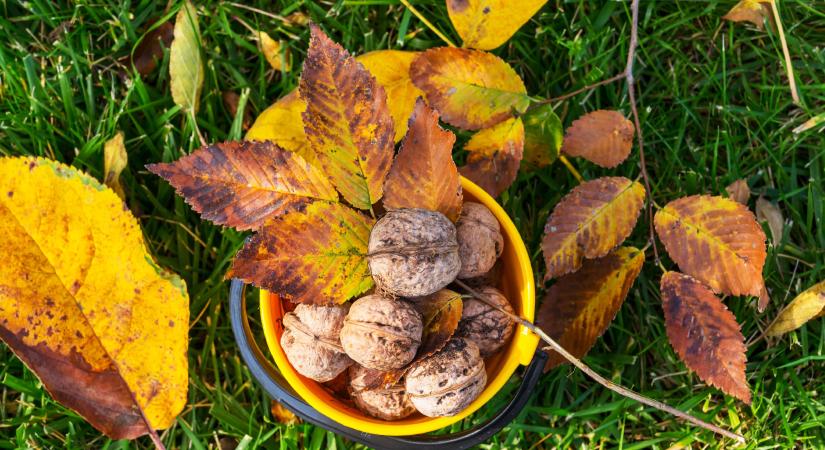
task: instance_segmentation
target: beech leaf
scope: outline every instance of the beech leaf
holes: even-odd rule
[[[204,72],[200,49],[200,34],[196,10],[189,0],[185,0],[177,15],[174,30],[174,38],[171,44],[169,66],[171,91],[174,102],[188,114],[193,116],[198,111],[200,94],[204,79]]]
[[[266,220],[293,211],[302,209],[315,200],[338,201],[338,194],[322,172],[302,159],[298,154],[286,151],[270,142],[252,142],[242,141],[220,143],[205,147],[181,158],[173,163],[152,164],[147,166],[150,171],[166,179],[176,190],[203,218],[220,225],[235,227],[240,230],[258,229]]]
[[[587,114],[574,121],[565,134],[562,146],[562,152],[574,157],[582,157],[602,167],[609,168],[615,167],[622,162],[629,156],[632,145],[635,130],[633,124],[617,111],[605,110],[598,110]]]
[[[554,111],[552,105],[548,104],[528,111],[522,118],[524,123],[525,135],[524,151],[523,164],[531,168],[541,168],[549,165],[557,159],[563,142],[563,128],[560,120]]]
[[[606,255],[628,237],[634,228],[645,199],[645,189],[641,184],[622,177],[603,177],[578,185],[557,204],[545,225],[542,249],[547,270],[545,280],[557,277],[581,268],[583,258],[591,259]]]
[[[516,179],[523,155],[525,133],[523,123],[520,118],[514,118],[501,123],[491,128],[484,129],[472,136],[464,147],[469,153],[466,164],[459,169],[462,175],[466,177],[481,187],[493,197],[497,197],[509,187]]]
[[[523,0],[516,2],[509,0],[447,0],[447,6],[448,14],[453,25],[463,40],[463,46],[483,50],[492,50],[502,45],[544,5],[547,0]]]
[[[668,272],[663,275],[660,288],[662,296],[668,340],[683,362],[704,381],[750,405],[751,393],[746,379],[745,370],[746,360],[744,338],[735,317],[713,292],[693,277],[676,272]]]
[[[128,157],[125,147],[123,133],[119,132],[104,144],[104,184],[113,190],[121,199],[125,199],[125,193],[120,181],[120,173],[127,167]]]
[[[116,194],[88,175],[57,162],[40,158],[1,158],[0,171],[0,232],[4,236],[0,249],[0,337],[38,377],[55,400],[72,409],[112,439],[131,439],[171,425],[187,401],[189,305],[185,284],[180,278],[159,268],[148,253],[139,224]]]
[[[770,336],[778,336],[797,329],[810,320],[821,316],[825,310],[825,280],[811,287],[800,294],[779,313],[777,317],[765,333]]]

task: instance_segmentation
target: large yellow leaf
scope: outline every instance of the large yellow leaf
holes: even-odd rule
[[[621,247],[604,257],[585,261],[580,270],[562,277],[548,290],[537,315],[537,323],[547,334],[579,359],[585,355],[614,319],[641,270],[644,260],[644,253],[633,247]],[[549,351],[549,357],[544,370],[551,369],[567,361],[555,351]]]
[[[246,282],[272,291],[294,302],[303,302],[320,304],[341,303],[369,289],[373,284],[367,263],[368,243],[370,233],[374,220],[340,203],[317,202],[311,204],[303,211],[294,211],[269,221],[238,253],[228,276],[239,278]]]
[[[412,114],[417,98],[425,95],[412,82],[410,78],[410,67],[418,52],[390,50],[378,50],[355,57],[376,79],[385,89],[390,110],[394,122],[395,134],[395,142],[401,141],[407,131],[408,122]]]
[[[261,113],[247,133],[246,139],[254,141],[272,141],[282,148],[296,153],[312,164],[316,164],[315,154],[309,146],[303,125],[302,115],[306,108],[306,103],[300,99],[297,89],[278,100]]]
[[[385,90],[365,68],[353,58],[340,46],[332,41],[315,25],[311,25],[310,45],[304,65],[299,88],[301,97],[308,105],[302,117],[308,140],[320,164],[343,197],[354,207],[368,209],[383,196],[383,185],[394,156],[394,134],[392,118],[389,112]]]
[[[31,158],[0,158],[0,233],[3,237],[0,246],[0,336],[38,376],[55,399],[78,412],[94,426],[114,439],[133,438],[148,432],[147,422],[153,428],[169,428],[187,400],[188,297],[182,280],[160,269],[147,253],[140,228],[116,194],[88,176],[58,162]]]
[[[770,336],[777,336],[796,329],[800,327],[811,319],[821,316],[825,310],[825,280],[811,287],[797,296],[796,298],[782,310],[765,333]]]
[[[490,128],[483,129],[471,137],[464,148],[469,152],[466,164],[459,169],[460,173],[480,186],[493,197],[497,197],[511,185],[516,179],[523,155],[525,132],[523,123],[520,118],[512,118]]]
[[[189,114],[193,115],[198,111],[200,94],[204,78],[204,71],[200,51],[200,36],[196,10],[188,0],[186,0],[177,14],[174,30],[174,39],[171,44],[169,66],[171,91],[174,102]]]
[[[422,208],[440,212],[455,222],[460,215],[463,196],[458,171],[452,157],[452,149],[456,135],[441,128],[438,123],[438,114],[419,99],[410,121],[410,128],[393,163],[385,184],[384,207],[388,209],[411,208]]]
[[[338,194],[323,173],[296,154],[282,149],[270,142],[251,142],[243,141],[219,143],[204,147],[171,163],[152,164],[147,166],[149,170],[167,180],[186,201],[204,218],[220,225],[235,227],[240,230],[257,229],[269,218],[302,208],[316,200],[338,201]]]
[[[530,103],[524,84],[516,72],[503,60],[492,54],[480,51],[465,49],[442,47],[427,50],[419,55],[412,64],[410,72],[414,84],[424,92],[429,103],[440,112],[442,120],[457,127],[470,130],[490,127],[526,110]]]
[[[463,41],[463,46],[483,50],[492,50],[502,45],[544,5],[547,0],[521,0],[517,2],[510,0],[446,0],[450,20]]]
[[[583,258],[594,258],[604,256],[628,237],[634,227],[645,198],[645,190],[641,184],[622,177],[604,177],[583,183],[575,188],[559,202],[548,219],[542,243],[542,250],[547,268],[545,279],[553,278],[576,270],[581,266]]]
[[[766,304],[767,294],[761,272],[766,258],[765,235],[754,216],[745,206],[726,198],[702,195],[695,195],[674,200],[656,213],[654,220],[656,230],[668,253],[682,271],[706,284],[715,291],[731,295],[746,295],[761,296],[760,305]]]

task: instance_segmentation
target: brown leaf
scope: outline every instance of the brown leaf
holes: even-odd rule
[[[600,166],[607,168],[614,168],[628,157],[633,144],[634,130],[633,123],[628,120],[619,112],[610,110],[598,110],[587,114],[574,121],[567,130],[564,137],[561,150],[568,155],[582,157]]]
[[[146,76],[152,73],[156,68],[159,61],[163,58],[164,50],[168,48],[171,44],[174,36],[174,25],[170,22],[164,22],[146,33],[132,53],[121,59],[122,64],[131,61],[131,64],[141,76]],[[155,27],[155,21],[149,28]]]
[[[186,200],[203,218],[218,224],[244,230],[259,228],[269,218],[302,209],[314,200],[337,201],[338,195],[323,173],[296,154],[285,150],[270,142],[252,142],[242,141],[220,143],[205,147],[172,163],[150,164],[147,169],[169,181]]]
[[[287,425],[297,424],[301,422],[300,418],[299,418],[291,411],[275,400],[272,400],[270,410],[273,416],[276,420],[279,423]]]
[[[673,348],[688,367],[704,381],[750,405],[751,393],[745,376],[746,350],[743,337],[735,317],[709,289],[693,277],[675,272],[668,272],[663,275],[661,282],[661,291],[668,338]]]
[[[755,209],[757,220],[760,222],[767,222],[771,233],[771,242],[773,246],[777,246],[782,241],[784,226],[784,220],[783,215],[778,206],[760,196],[757,201]]]
[[[725,188],[728,195],[728,197],[737,202],[744,205],[747,205],[750,195],[750,190],[746,180],[744,179],[738,179]]]
[[[714,291],[732,295],[747,295],[760,296],[760,306],[768,295],[761,275],[766,257],[765,236],[754,216],[745,206],[723,197],[697,195],[674,200],[656,213],[654,220],[656,230],[668,253],[681,270],[711,287]]]
[[[332,41],[315,25],[310,25],[311,31],[310,45],[303,67],[303,73],[299,84],[300,97],[306,101],[307,108],[303,115],[304,126],[309,143],[315,152],[318,160],[337,189],[350,204],[361,209],[368,209],[382,197],[384,181],[390,169],[394,155],[394,128],[384,89],[369,72],[340,46]]]
[[[576,357],[582,359],[614,319],[641,270],[644,260],[644,253],[633,247],[621,247],[604,257],[585,261],[580,270],[562,277],[549,289],[538,311],[536,322],[548,335]],[[567,361],[555,351],[548,351],[549,358],[545,366],[545,372]]]
[[[384,186],[384,196],[383,205],[388,209],[411,208],[422,208],[443,213],[454,222],[458,219],[461,209],[463,196],[458,171],[452,157],[452,149],[456,135],[439,127],[437,112],[430,108],[419,98],[412,116],[409,121],[409,130],[394,161]]]
[[[726,14],[721,18],[734,22],[739,22],[746,21],[752,23],[758,30],[764,30],[764,21],[770,14],[770,2],[766,0],[741,0]]]
[[[509,187],[516,180],[523,155],[525,132],[521,118],[514,118],[503,122],[491,128],[484,129],[475,134],[464,147],[469,153],[466,164],[459,169],[460,173],[481,187],[493,197],[497,197]]]
[[[606,255],[628,237],[634,228],[645,199],[645,189],[641,184],[622,177],[604,177],[583,183],[576,187],[559,202],[550,216],[544,230],[545,234],[542,241],[542,250],[547,269],[545,281],[576,270],[581,267],[583,258],[591,259]]]

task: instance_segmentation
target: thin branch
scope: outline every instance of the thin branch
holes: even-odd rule
[[[777,4],[775,0],[770,0],[770,4],[776,24],[778,29],[780,40],[782,47],[789,84],[794,104],[799,105],[801,104],[797,91],[794,73],[787,44],[781,19],[779,13]]]
[[[653,207],[653,200],[649,177],[647,170],[644,148],[643,136],[636,104],[635,87],[635,79],[633,73],[633,68],[637,44],[639,4],[639,0],[633,0],[631,5],[632,17],[631,34],[624,77],[627,83],[629,100],[637,136],[639,147],[640,163],[642,175],[647,193],[647,205],[649,232],[649,240],[652,244],[654,253],[655,261],[659,264],[660,258],[655,239]]]
[[[623,72],[612,77],[583,87],[574,91],[557,97],[549,98],[533,103],[526,111],[528,112],[534,109],[547,104],[565,100],[582,93],[596,88],[610,83],[624,79],[627,74]]]
[[[557,352],[577,368],[603,386],[623,396],[668,413],[700,427],[735,440],[741,443],[746,443],[743,436],[721,428],[690,415],[661,402],[649,398],[614,383],[601,376],[580,360],[571,354],[536,325],[502,308],[494,302],[488,299],[460,280],[455,280],[456,283],[480,301],[493,308],[503,313],[541,338],[553,350]]]
[[[402,4],[420,20],[434,33],[440,38],[448,45],[451,47],[458,47],[450,39],[439,30],[422,14],[414,7],[410,4],[408,0],[400,0]]]

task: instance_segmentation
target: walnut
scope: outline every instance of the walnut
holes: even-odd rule
[[[465,202],[459,219],[456,225],[461,267],[458,277],[462,279],[477,277],[486,273],[491,269],[502,252],[504,243],[499,223],[493,214],[483,204],[472,202]]]
[[[348,356],[366,368],[386,371],[402,368],[413,360],[421,340],[423,329],[422,317],[411,304],[403,300],[396,300],[374,294],[360,298],[352,304],[349,313],[346,317],[340,335],[341,343]]]
[[[374,417],[386,420],[400,420],[414,413],[415,409],[408,397],[403,382],[389,388],[365,389],[363,378],[371,370],[356,364],[349,368],[350,382],[350,397],[359,409]]]
[[[407,372],[405,386],[413,404],[420,413],[428,417],[450,416],[458,414],[480,395],[486,385],[487,379],[484,362],[480,355],[478,347],[471,341],[459,337],[451,339],[442,350],[418,362]]]
[[[453,281],[460,270],[460,263],[455,226],[443,214],[423,209],[399,209],[390,211],[375,224],[371,233],[368,246],[370,271],[379,291],[402,297],[414,297],[432,294]]]
[[[345,353],[340,343],[339,334],[348,311],[346,306],[323,306],[304,304],[300,304],[292,311],[283,316],[284,332],[281,337],[280,343],[290,363],[300,374],[320,382],[330,381],[349,367],[353,362]]]
[[[473,342],[479,347],[480,353],[483,358],[490,356],[506,345],[514,330],[515,324],[513,320],[505,314],[475,298],[466,298],[463,303],[462,316],[456,334]],[[483,295],[485,299],[489,300],[511,313],[515,312],[506,297],[496,288],[485,286],[477,289],[478,293]]]

